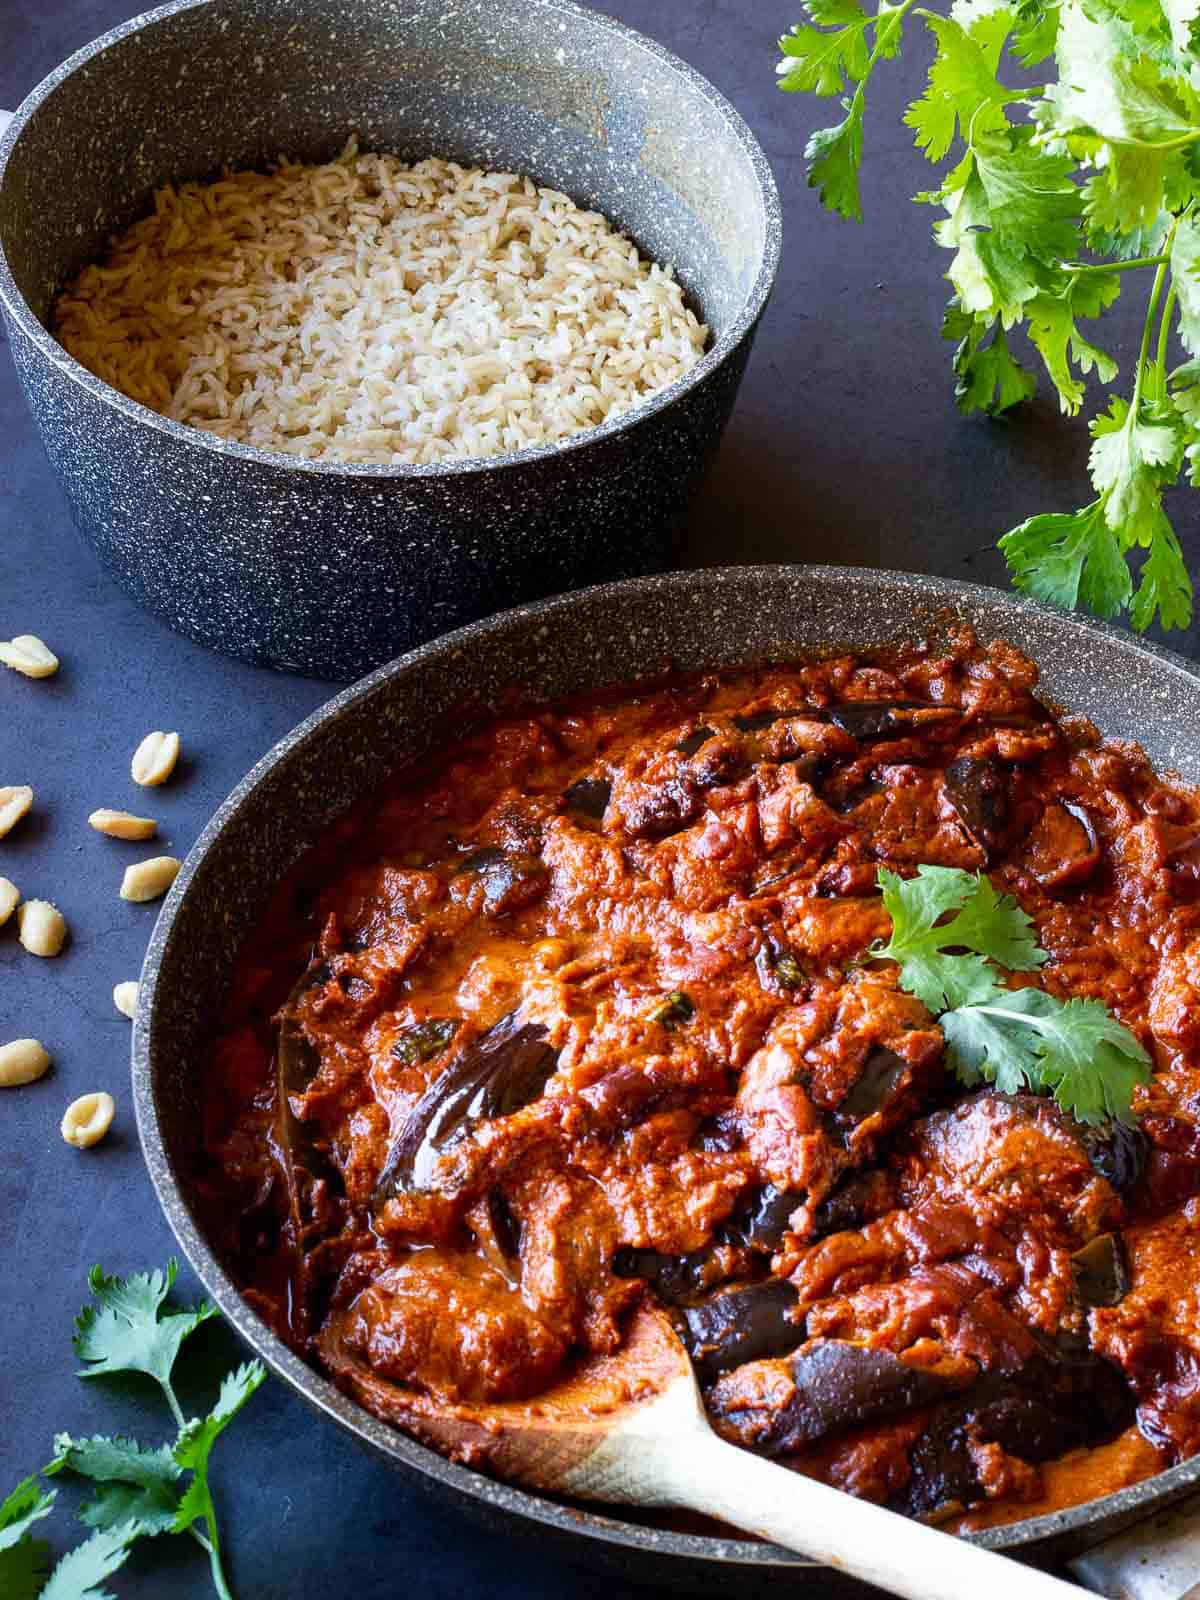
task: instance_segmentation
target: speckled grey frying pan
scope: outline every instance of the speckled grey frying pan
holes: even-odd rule
[[[828,566],[716,569],[639,579],[534,604],[461,629],[402,657],[334,698],[267,754],[220,807],[192,849],[159,917],[146,959],[133,1041],[133,1079],[139,1128],[153,1181],[180,1244],[217,1303],[257,1353],[296,1391],[384,1459],[498,1520],[523,1520],[565,1541],[591,1541],[590,1559],[607,1559],[635,1577],[687,1588],[736,1579],[738,1596],[778,1591],[781,1576],[804,1573],[801,1559],[764,1544],[672,1532],[541,1499],[452,1464],[372,1417],[293,1355],[246,1306],[197,1226],[189,1206],[186,1179],[198,1126],[197,1108],[212,1020],[219,1012],[239,943],[256,922],[275,882],[327,823],[392,770],[460,733],[464,703],[484,713],[515,685],[541,700],[628,680],[671,662],[686,670],[781,659],[838,644],[859,647],[939,632],[952,615],[972,623],[983,638],[1006,637],[1039,661],[1046,698],[1089,715],[1106,735],[1139,740],[1157,766],[1200,784],[1200,672],[1181,658],[1108,627],[1058,614],[995,590],[909,575]],[[1070,1555],[1200,1487],[1200,1456],[1142,1484],[1081,1507],[989,1532],[981,1540],[993,1548],[1043,1555]],[[1183,1587],[1127,1591],[1177,1600]],[[824,1595],[842,1580],[823,1574]]]

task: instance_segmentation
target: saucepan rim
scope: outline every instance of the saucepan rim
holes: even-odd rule
[[[41,355],[71,381],[130,420],[207,453],[311,475],[388,480],[436,480],[503,471],[577,451],[619,436],[671,406],[706,380],[742,344],[763,313],[776,277],[782,246],[782,212],[776,183],[762,146],[740,113],[707,78],[652,38],[604,14],[569,0],[522,0],[525,6],[586,22],[653,55],[683,81],[689,94],[713,105],[750,162],[764,214],[762,257],[755,279],[729,327],[688,372],[616,418],[566,439],[491,456],[422,464],[347,463],[305,459],[229,441],[158,414],[93,375],[58,343],[34,314],[15,281],[0,241],[0,304]],[[223,0],[171,0],[165,5],[131,18],[76,51],[39,83],[21,103],[0,140],[0,200],[9,158],[34,114],[66,80],[121,41],[173,17]]]
[[[791,583],[826,586],[843,595],[904,591],[919,597],[920,607],[960,609],[986,605],[994,612],[1040,616],[1076,639],[1082,652],[1096,634],[1146,661],[1155,675],[1179,674],[1191,685],[1200,682],[1200,667],[1175,652],[1104,623],[1057,612],[1027,599],[985,586],[881,569],[778,565],[716,568],[631,579],[531,603],[466,626],[412,650],[333,696],[262,756],[216,810],[192,848],[159,915],[146,956],[131,1047],[133,1090],[138,1128],[149,1171],[161,1205],[183,1251],[221,1310],[262,1359],[310,1405],[339,1423],[375,1453],[497,1510],[626,1548],[726,1565],[801,1567],[816,1565],[777,1547],[735,1539],[670,1532],[629,1523],[601,1512],[561,1505],[449,1461],[372,1416],[284,1345],[248,1306],[194,1222],[185,1197],[185,1185],[170,1165],[154,1091],[152,1037],[156,1012],[171,1001],[158,990],[176,924],[193,882],[260,785],[346,713],[394,681],[438,661],[453,662],[489,636],[541,623],[545,629],[566,624],[596,601],[634,601],[649,595],[685,599],[698,615],[709,615],[702,602],[719,603],[724,585],[759,582],[766,588]],[[1074,1507],[969,1536],[990,1548],[1013,1550],[1067,1539],[1081,1547],[1092,1524],[1104,1522],[1109,1530],[1179,1499],[1200,1480],[1200,1455],[1134,1485]]]

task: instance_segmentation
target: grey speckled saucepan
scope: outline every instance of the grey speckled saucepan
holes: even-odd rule
[[[211,1022],[221,1009],[235,955],[280,876],[328,823],[396,767],[457,735],[465,704],[484,714],[515,686],[542,700],[632,679],[672,662],[687,670],[786,658],[833,645],[864,646],[939,632],[952,615],[970,622],[983,638],[1006,637],[1040,662],[1047,699],[1088,714],[1107,735],[1140,740],[1155,763],[1200,784],[1200,674],[1184,660],[1105,626],[1058,614],[996,591],[954,582],[867,570],[780,567],[713,570],[639,579],[533,604],[473,625],[416,649],[337,696],[274,748],[225,801],[198,839],[162,910],[146,957],[133,1042],[133,1078],[139,1127],[153,1182],[183,1249],[224,1313],[285,1382],[383,1458],[486,1512],[592,1545],[590,1557],[622,1564],[628,1574],[684,1587],[736,1576],[738,1595],[778,1590],[780,1576],[802,1571],[801,1560],[765,1544],[664,1531],[589,1509],[564,1507],[451,1464],[369,1415],[286,1349],[244,1303],[194,1221],[186,1191]],[[1087,1506],[989,1532],[983,1542],[1008,1551],[1072,1553],[1200,1484],[1200,1457]]]
[[[763,153],[739,115],[708,82],[656,44],[608,18],[565,0],[178,0],[106,34],[59,67],[22,104],[0,143],[0,294],[17,369],[78,527],[111,572],[150,610],[199,642],[252,661],[347,680],[435,634],[524,599],[667,566],[671,539],[724,431],[774,277],[781,242],[778,195]],[[282,152],[303,160],[330,160],[356,130],[364,147],[415,159],[432,155],[528,174],[607,214],[652,258],[671,264],[713,335],[708,352],[689,374],[626,415],[565,443],[452,465],[376,467],[302,462],[228,443],[160,417],[94,378],[56,343],[45,327],[54,292],[150,206],[154,189],[168,182],[216,176],[223,163],[261,168]]]

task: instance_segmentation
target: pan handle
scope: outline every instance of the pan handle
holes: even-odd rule
[[[1200,1497],[1194,1496],[1183,1503],[1136,1524],[1133,1528],[1091,1549],[1068,1563],[1073,1574],[1093,1591],[1112,1600],[1200,1600]]]

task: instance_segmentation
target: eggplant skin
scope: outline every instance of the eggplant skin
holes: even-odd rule
[[[961,708],[916,701],[864,701],[845,701],[827,708],[828,719],[860,742],[875,740],[895,740],[911,736],[914,732],[923,731],[928,724],[917,724],[904,714],[922,712],[930,714],[931,721],[954,721],[962,716]]]
[[[1109,1182],[1118,1193],[1127,1196],[1140,1182],[1144,1172],[1150,1141],[1141,1129],[1114,1122],[1106,1125],[1080,1126],[1078,1135],[1094,1171]]]
[[[943,1399],[956,1385],[946,1376],[907,1364],[889,1350],[819,1337],[809,1342],[778,1366],[787,1368],[786,1402],[776,1405],[754,1403],[773,1387],[760,1381],[775,1362],[727,1374],[708,1395],[709,1412],[726,1423],[741,1445],[773,1458],[793,1454],[818,1441],[868,1423],[884,1422],[920,1405]]]
[[[722,1373],[743,1364],[790,1351],[805,1338],[803,1323],[789,1317],[798,1300],[796,1291],[788,1282],[772,1278],[756,1284],[725,1290],[696,1305],[683,1309],[680,1331],[702,1388],[714,1382]]]
[[[964,756],[953,761],[945,768],[943,776],[944,792],[964,828],[991,861],[1000,843],[1008,821],[1010,805],[1010,774],[999,762],[991,758]]]
[[[578,779],[567,787],[563,796],[563,807],[568,811],[595,821],[602,820],[607,809],[611,793],[611,781],[607,778],[592,776]]]
[[[1116,1437],[1134,1418],[1135,1396],[1120,1368],[1082,1344],[1043,1340],[1043,1350],[1011,1372],[986,1374],[966,1392],[938,1408],[910,1452],[910,1478],[902,1491],[889,1504],[889,1508],[917,1518],[936,1518],[986,1498],[968,1442],[997,1443],[1008,1454],[1035,1463],[1053,1459],[1079,1447],[1100,1445]]]
[[[467,1043],[424,1092],[403,1123],[375,1187],[373,1203],[377,1209],[396,1193],[427,1188],[437,1154],[468,1132],[475,1123],[509,1115],[538,1099],[557,1064],[557,1052],[548,1044],[548,1032],[542,1024],[522,1022],[517,1010],[500,1019],[491,1029]]]
[[[1111,1307],[1119,1304],[1131,1286],[1130,1270],[1122,1238],[1119,1233],[1109,1232],[1097,1236],[1070,1258],[1078,1297],[1086,1307]]]

